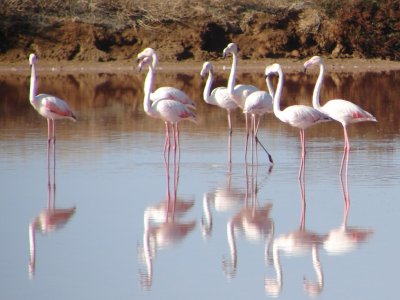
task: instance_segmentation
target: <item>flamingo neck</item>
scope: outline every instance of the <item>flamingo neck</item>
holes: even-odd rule
[[[203,93],[203,98],[206,103],[215,105],[216,104],[214,100],[211,96],[210,93],[213,81],[213,73],[210,69],[209,73]]]
[[[29,99],[32,105],[35,105],[35,99],[37,87],[36,84],[36,68],[35,64],[32,64],[31,67],[30,88],[29,95]]]
[[[283,69],[279,68],[278,73],[278,82],[276,92],[274,96],[273,103],[273,110],[275,115],[280,119],[280,117],[282,113],[280,106],[281,97],[283,86],[284,79],[284,75],[282,70]]]
[[[323,81],[325,69],[325,66],[323,62],[321,62],[320,65],[320,71],[317,79],[316,84],[314,88],[312,101],[313,105],[314,108],[319,109],[321,108],[320,103],[320,91]]]
[[[156,53],[154,52],[152,55],[152,66],[153,70],[155,70],[158,63],[158,58]]]
[[[266,81],[268,91],[272,98],[274,98],[274,94],[275,94],[274,88],[270,78],[268,77],[267,76]]]
[[[236,73],[237,63],[237,54],[236,52],[232,52],[232,64],[230,74],[229,76],[227,89],[229,94],[233,94],[235,82]]]
[[[148,72],[145,79],[144,86],[144,109],[147,114],[151,116],[154,116],[154,113],[151,105],[150,96],[153,83],[154,74],[154,70],[152,65],[149,65],[148,68]]]

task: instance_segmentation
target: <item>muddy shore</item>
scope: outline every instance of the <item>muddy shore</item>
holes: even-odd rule
[[[111,62],[73,62],[42,60],[38,60],[38,71],[44,73],[128,73],[137,72],[137,64],[135,60],[131,60]],[[342,73],[377,72],[383,72],[400,70],[400,62],[377,59],[325,59],[326,67],[328,72]],[[264,60],[242,60],[239,62],[238,71],[250,73],[255,72],[262,72],[264,68],[268,65],[276,62],[281,64],[286,73],[295,73],[303,71],[303,63],[307,60],[291,59],[266,59]],[[183,62],[160,62],[157,72],[168,72],[172,70],[176,72],[182,71],[187,72],[198,72],[201,68],[202,62],[194,62],[187,61]],[[18,62],[12,63],[0,62],[0,73],[25,73],[29,71],[28,59],[26,62]],[[230,68],[231,60],[219,60],[213,61],[216,71],[223,71]]]

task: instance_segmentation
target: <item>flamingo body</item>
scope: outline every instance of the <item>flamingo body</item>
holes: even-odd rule
[[[74,113],[66,102],[59,98],[48,94],[42,94],[36,95],[37,86],[36,77],[36,62],[37,58],[35,54],[30,54],[29,59],[29,63],[31,67],[30,91],[29,98],[32,105],[38,112],[38,113],[49,120],[66,119],[64,118],[74,121],[77,119]]]
[[[76,122],[76,117],[66,102],[59,98],[48,94],[39,94],[34,97],[32,104],[39,114],[47,119],[55,120],[60,119],[69,119]]]
[[[268,92],[264,91],[256,91],[252,93],[246,98],[246,99],[244,107],[243,112],[260,116],[264,115],[266,113],[272,113],[273,111],[272,97],[271,96]]]

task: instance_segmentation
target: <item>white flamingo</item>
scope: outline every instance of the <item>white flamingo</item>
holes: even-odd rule
[[[32,53],[29,57],[29,63],[31,68],[30,89],[29,94],[29,98],[30,102],[35,109],[39,114],[47,119],[48,127],[48,164],[50,159],[50,155],[51,141],[53,142],[53,147],[54,161],[55,163],[55,145],[56,141],[55,126],[55,120],[64,119],[68,119],[74,121],[78,120],[77,119],[74,113],[66,102],[59,98],[55,96],[47,94],[40,94],[36,95],[37,90],[36,73],[36,63],[37,59],[36,55]]]
[[[186,93],[181,90],[174,87],[160,87],[149,95],[152,102],[162,99],[166,99],[175,100],[184,104],[188,106],[193,109],[196,109],[196,104]],[[154,72],[158,63],[158,58],[156,53],[154,49],[150,48],[146,48],[136,56],[138,60],[142,60],[146,57],[152,57],[152,65]]]
[[[342,174],[343,164],[344,159],[346,156],[346,166],[347,168],[350,146],[347,130],[347,126],[352,123],[356,123],[364,121],[370,121],[377,122],[377,120],[374,116],[357,105],[349,101],[341,99],[336,99],[330,100],[323,106],[320,105],[320,91],[323,81],[325,69],[325,65],[323,59],[319,56],[314,56],[303,64],[305,69],[313,65],[320,65],[320,71],[313,93],[313,97],[312,99],[313,107],[321,111],[342,124],[344,132],[344,151],[343,158],[340,170],[340,174]]]
[[[245,110],[246,100],[248,96],[257,91],[259,91],[259,89],[253,85],[236,84],[236,74],[238,58],[237,52],[238,50],[236,43],[229,43],[223,51],[223,57],[226,58],[230,54],[232,54],[232,63],[227,88],[229,93],[232,98],[243,111],[245,115],[246,129],[246,135],[245,156],[247,160],[247,148],[249,132],[249,114],[252,113]],[[255,135],[256,142],[260,144],[266,152],[268,156],[271,163],[273,162],[271,156]],[[269,89],[272,85],[267,85]]]
[[[264,114],[269,113],[273,113],[273,93],[274,95],[272,84],[269,77],[267,76],[266,81],[269,92],[263,91],[256,91],[250,94],[246,99],[245,104],[243,109],[243,113],[247,115],[251,115],[252,119],[251,125],[252,143],[252,154],[253,152],[253,140],[255,140],[257,147],[257,135],[261,119]],[[249,137],[249,132],[247,132],[246,141],[245,151],[247,156],[248,139]],[[273,163],[272,157],[264,147],[264,149],[268,155],[270,163]]]
[[[154,71],[152,63],[152,57],[144,57],[139,64],[139,70],[146,66],[148,67],[148,72],[144,84],[144,111],[151,117],[160,119],[165,122],[166,130],[166,139],[164,147],[164,158],[167,148],[169,151],[170,145],[169,127],[172,126],[174,141],[174,149],[176,155],[176,150],[177,148],[179,153],[179,132],[178,123],[183,120],[188,120],[196,123],[196,114],[185,105],[180,102],[170,99],[159,99],[153,102],[150,101],[150,96],[152,88],[154,76]]]
[[[213,67],[211,62],[205,62],[201,70],[200,74],[203,79],[208,73],[208,77],[204,89],[203,95],[203,99],[206,103],[217,106],[226,110],[227,112],[229,132],[228,150],[229,156],[229,162],[231,162],[231,148],[232,126],[232,122],[231,120],[232,116],[232,112],[238,107],[236,103],[231,98],[226,87],[219,87],[215,88],[211,91],[212,84],[214,79],[214,74]]]
[[[278,74],[279,78],[276,92],[274,96],[273,103],[273,108],[275,116],[283,122],[289,124],[294,127],[299,128],[300,132],[300,137],[302,148],[302,153],[298,178],[299,178],[303,175],[305,156],[306,152],[305,147],[305,130],[309,127],[316,124],[323,122],[329,121],[332,119],[330,117],[316,109],[308,106],[302,105],[293,105],[281,110],[280,105],[282,91],[283,87],[284,79],[284,75],[282,69],[280,65],[275,63],[275,64],[266,67],[265,74],[267,77],[273,74]]]

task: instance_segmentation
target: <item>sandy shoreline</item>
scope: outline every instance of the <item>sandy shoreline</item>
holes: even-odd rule
[[[126,73],[137,72],[137,64],[135,60],[118,61],[110,62],[77,62],[55,61],[49,61],[39,60],[37,66],[39,71],[45,73]],[[383,72],[400,70],[400,62],[394,61],[375,59],[325,59],[327,70],[331,72],[342,73]],[[286,73],[295,73],[303,71],[303,64],[307,59],[302,60],[284,59],[269,59],[260,61],[246,60],[240,60],[238,67],[238,72],[260,72],[268,65],[276,62],[281,64]],[[172,70],[175,72],[183,71],[188,72],[199,72],[203,62],[193,61],[186,61],[184,62],[160,62],[157,71],[160,72],[168,72]],[[29,71],[28,59],[26,62],[8,63],[0,62],[0,73],[24,73]],[[230,68],[231,60],[219,60],[213,61],[214,67],[217,71],[225,70]]]

